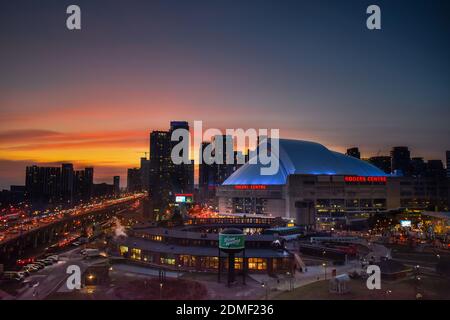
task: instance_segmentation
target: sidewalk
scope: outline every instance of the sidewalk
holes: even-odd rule
[[[325,274],[325,269],[322,265],[308,267],[308,271],[303,273],[297,272],[294,277],[286,275],[279,275],[278,279],[262,274],[251,274],[249,276],[262,285],[264,283],[268,292],[275,291],[289,291],[309,284],[318,281],[332,278],[332,270],[336,268],[336,275],[340,275],[356,269],[360,270],[360,265],[358,261],[351,261],[343,266],[326,266],[326,277]]]

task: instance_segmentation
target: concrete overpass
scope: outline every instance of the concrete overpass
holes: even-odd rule
[[[85,230],[88,226],[105,221],[111,218],[117,213],[129,207],[131,204],[144,198],[142,193],[137,195],[129,196],[119,199],[115,199],[93,208],[80,211],[72,215],[69,214],[58,220],[32,229],[27,231],[18,233],[3,240],[0,244],[0,263],[10,264],[16,260],[21,258],[27,253],[44,246],[48,246],[63,238],[63,234],[81,230]]]

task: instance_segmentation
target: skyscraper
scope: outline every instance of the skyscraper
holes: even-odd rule
[[[134,192],[141,191],[142,189],[142,184],[141,173],[140,169],[136,168],[129,168],[127,172],[127,191],[130,192]]]
[[[170,169],[171,185],[171,189],[176,193],[185,193],[193,191],[193,185],[190,184],[193,183],[193,178],[190,177],[191,172],[190,167],[190,163],[175,164],[171,161]],[[184,121],[172,121],[170,124],[169,139],[171,139],[172,134],[175,130],[180,129],[187,130],[189,133],[189,126],[188,122]],[[184,148],[180,154],[180,157],[185,158],[185,157],[189,158],[189,143],[188,145],[188,150],[184,150]],[[171,146],[170,153],[174,147],[180,141],[171,141]]]
[[[391,167],[392,173],[397,173],[401,175],[408,176],[411,174],[411,161],[410,152],[408,148],[408,147],[401,146],[399,147],[394,147],[391,152],[391,159],[392,157]]]
[[[69,163],[64,163],[66,164],[62,164],[62,168],[61,177],[62,180],[61,185],[62,200],[65,206],[66,205],[70,205],[73,203],[73,199],[74,177],[74,171],[73,164]]]
[[[120,195],[120,176],[114,176],[113,178],[114,194],[116,196]]]
[[[372,164],[385,172],[385,173],[390,174],[392,170],[391,169],[391,157],[387,156],[376,156],[368,159],[368,162]]]
[[[201,199],[201,201],[205,202],[214,195],[214,194],[210,187],[214,186],[214,166],[216,165],[206,163],[204,157],[203,160],[199,165],[199,192]],[[199,152],[203,158],[204,151],[211,143],[209,142],[202,142]]]
[[[139,168],[141,182],[140,183],[142,189],[146,191],[150,190],[149,189],[150,177],[150,160],[149,160],[145,157],[141,157],[140,162],[140,170]]]
[[[183,129],[189,131],[189,124],[185,121],[172,121],[170,124],[170,131],[154,131],[150,133],[150,149],[149,172],[150,181],[149,186],[150,196],[154,209],[161,211],[168,207],[168,203],[175,201],[175,193],[189,193],[193,191],[194,175],[193,163],[189,160],[189,143],[187,149],[182,149],[179,155],[188,159],[188,163],[175,164],[172,160],[171,155],[172,150],[180,141],[171,141],[172,133],[178,129]]]
[[[443,162],[440,160],[429,160],[427,163],[427,174],[429,177],[438,178],[444,178],[446,175],[446,170],[444,169]]]
[[[74,197],[76,202],[84,201],[85,202],[89,201],[93,196],[94,192],[93,188],[94,188],[93,180],[94,168],[86,168],[83,170],[78,170],[74,172]]]
[[[346,155],[351,156],[355,158],[360,159],[361,155],[359,149],[360,148],[354,147],[347,149]]]
[[[65,163],[60,167],[48,167],[30,166],[26,168],[25,200],[38,209],[59,205],[70,206],[81,201],[88,201],[91,199],[93,190],[93,168],[87,168],[83,170],[74,171],[73,164],[69,163]]]
[[[223,183],[233,172],[234,166],[233,162],[235,156],[233,148],[233,140],[232,136],[228,135],[221,136],[215,136],[213,140],[215,158],[220,162],[216,166],[214,181],[214,185],[217,186]]]
[[[418,177],[425,176],[426,174],[427,169],[427,165],[422,157],[415,157],[411,159],[411,171],[412,175]]]
[[[446,167],[447,177],[450,178],[450,151],[446,151]]]
[[[149,174],[150,178],[149,187],[149,194],[154,210],[159,212],[166,209],[172,197],[172,192],[170,186],[170,175],[172,164],[170,156],[171,150],[171,146],[170,135],[168,131],[152,131],[150,134],[150,167]]]
[[[26,168],[26,183],[25,187],[27,200],[34,208],[43,208],[61,203],[61,168],[57,167],[46,167],[30,166]]]
[[[91,199],[93,195],[94,179],[94,168],[90,167],[88,167],[84,169],[85,174],[86,192],[87,192],[86,195],[87,199]]]

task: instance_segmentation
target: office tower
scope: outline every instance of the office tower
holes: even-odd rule
[[[392,173],[394,173],[405,176],[409,176],[411,173],[411,163],[410,152],[408,148],[409,147],[394,147],[391,152],[391,167]]]
[[[120,195],[120,176],[114,176],[113,178],[114,194],[116,196]]]
[[[64,163],[66,164],[62,164],[61,180],[61,186],[62,200],[64,205],[66,206],[70,206],[73,202],[74,175],[74,171],[73,164],[69,163]]]
[[[141,170],[137,168],[131,168],[127,170],[127,191],[130,192],[135,192],[140,191],[143,189],[142,184]]]
[[[368,159],[368,162],[372,164],[385,172],[385,173],[390,174],[392,170],[391,169],[391,157],[387,156],[376,156]]]
[[[86,196],[88,200],[92,198],[94,181],[94,168],[90,167],[86,168],[85,169],[85,180],[87,192]]]
[[[360,159],[361,155],[359,149],[357,147],[353,147],[348,149],[347,150],[346,155],[351,156],[355,158]]]
[[[190,163],[174,164],[171,160],[170,166],[171,188],[173,192],[178,193],[187,193],[193,191],[193,178],[190,177],[191,172],[190,167]],[[185,131],[189,132],[189,126],[188,122],[184,121],[171,121],[170,125],[169,138],[171,140],[172,134],[175,130],[180,129],[187,130]],[[185,157],[189,158],[189,149],[190,145],[188,143],[188,150],[183,150],[179,155],[184,159]],[[171,141],[171,148],[170,153],[176,144],[177,145],[181,139],[181,138],[177,141]]]
[[[171,182],[170,172],[172,171],[172,163],[170,155],[171,151],[171,146],[170,135],[168,131],[152,131],[150,134],[150,167],[149,174],[150,178],[149,187],[149,194],[154,210],[158,212],[165,210],[173,197],[173,194],[170,186]]]
[[[61,202],[61,168],[57,167],[46,167],[30,166],[26,168],[26,183],[25,187],[27,200],[34,208],[44,208],[50,205],[50,206],[58,204]]]
[[[213,140],[215,158],[219,163],[216,164],[215,168],[214,185],[217,186],[222,184],[234,171],[234,157],[233,140],[232,136],[228,135],[224,135],[222,136],[215,136]]]
[[[444,168],[443,163],[441,160],[429,160],[427,163],[427,167],[426,172],[427,170],[427,176],[438,179],[446,177],[446,172]]]
[[[447,177],[450,178],[450,151],[446,151],[446,167]]]
[[[140,184],[141,185],[140,189],[142,189],[146,191],[149,191],[150,176],[150,160],[149,160],[145,157],[141,157],[140,164],[140,177],[141,181]]]
[[[189,131],[189,125],[187,121],[171,121],[170,124],[170,132],[172,132],[178,129],[184,129]]]
[[[215,164],[207,164],[205,161],[204,152],[206,148],[212,143],[208,142],[202,142],[202,146],[201,144],[199,152],[202,158],[202,161],[199,165],[199,194],[202,202],[206,202],[214,196],[213,188],[214,184],[214,170]]]
[[[23,203],[25,200],[24,195],[25,197],[25,186],[10,185],[10,190],[1,190],[0,193],[0,208],[6,208],[10,206],[10,205],[14,206],[18,204]]]
[[[83,170],[78,170],[74,172],[74,197],[76,202],[86,202],[90,201],[93,196],[94,192],[93,187],[94,187],[93,178],[93,168],[86,168]]]
[[[427,165],[422,157],[415,157],[411,159],[411,171],[412,175],[417,177],[421,177],[426,175],[427,167]]]

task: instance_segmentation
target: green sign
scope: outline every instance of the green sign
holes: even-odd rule
[[[245,235],[241,234],[219,234],[219,248],[222,249],[244,249],[245,243]]]

